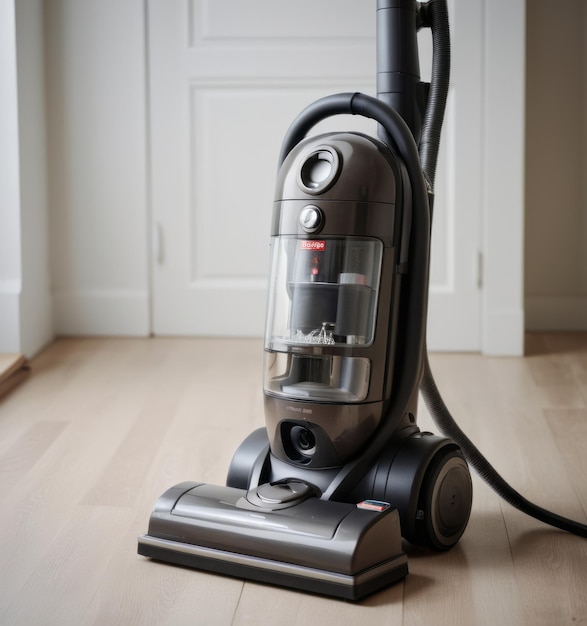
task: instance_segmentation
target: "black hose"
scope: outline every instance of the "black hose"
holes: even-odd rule
[[[420,159],[425,177],[430,186],[434,188],[438,154],[450,80],[451,49],[450,44],[450,32],[447,5],[445,1],[432,0],[420,6],[420,16],[424,26],[429,26],[431,30],[433,48],[431,80],[426,109],[424,116],[419,144]]]
[[[434,422],[443,435],[453,440],[461,449],[466,460],[493,491],[508,503],[522,512],[544,523],[576,535],[587,538],[587,525],[569,519],[547,510],[529,501],[506,482],[460,428],[446,406],[436,385],[430,366],[426,349],[424,355],[424,369],[420,390]],[[433,46],[433,65],[429,101],[424,119],[419,149],[422,168],[433,192],[441,131],[448,90],[450,67],[450,38],[446,0],[432,0],[421,7],[424,24],[432,28]]]
[[[587,526],[549,511],[527,500],[506,482],[459,427],[446,406],[438,390],[431,371],[427,355],[425,356],[424,373],[420,388],[423,397],[435,423],[443,435],[453,440],[461,449],[467,461],[484,481],[504,500],[522,512],[544,523],[583,537],[587,538]]]

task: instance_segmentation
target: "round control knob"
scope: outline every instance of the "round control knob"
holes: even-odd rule
[[[323,223],[323,213],[318,207],[309,205],[302,210],[299,217],[299,222],[302,229],[310,234],[320,229]]]

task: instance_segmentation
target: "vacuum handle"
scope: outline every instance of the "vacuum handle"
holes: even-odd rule
[[[420,70],[417,35],[417,4],[415,0],[377,0],[377,37],[376,41],[377,63],[377,97],[400,114],[410,129],[417,143],[419,142],[422,122],[420,105]],[[382,137],[388,142],[383,128],[381,130]]]

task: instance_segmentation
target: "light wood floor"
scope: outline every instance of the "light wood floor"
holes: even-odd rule
[[[0,624],[157,624],[254,625],[459,624],[587,624],[587,541],[543,526],[500,501],[476,476],[472,521],[460,543],[449,553],[435,554],[419,549],[408,550],[410,574],[404,581],[356,605],[157,563],[136,555],[136,536],[145,532],[151,508],[160,493],[176,482],[192,479],[222,484],[233,452],[248,433],[263,424],[261,382],[262,346],[258,340],[121,339],[60,339],[32,361],[30,378],[0,400]],[[434,354],[431,359],[439,387],[461,424],[502,473],[525,495],[564,514],[587,522],[587,335],[528,335],[526,358],[486,358],[475,355]],[[423,428],[435,430],[423,408],[418,421]]]

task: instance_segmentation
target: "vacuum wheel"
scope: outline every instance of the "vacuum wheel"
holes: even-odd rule
[[[459,449],[439,450],[429,464],[420,490],[416,514],[415,533],[415,543],[439,550],[448,550],[460,539],[468,523],[472,505],[472,483],[469,469]]]

